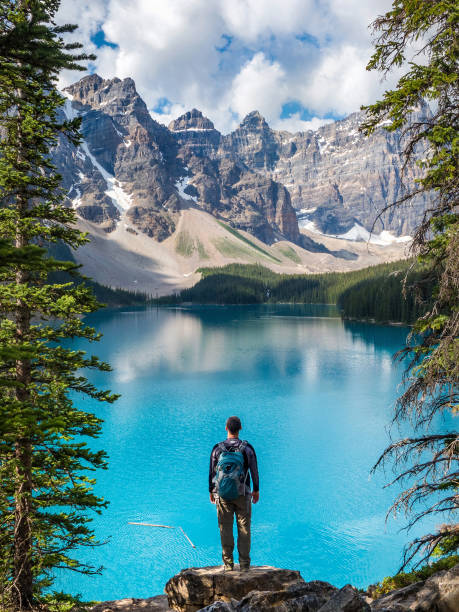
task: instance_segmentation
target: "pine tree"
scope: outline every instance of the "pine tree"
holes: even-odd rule
[[[406,550],[403,567],[422,551],[420,562],[435,553],[441,554],[454,552],[459,547],[459,525],[456,520],[459,507],[459,436],[456,430],[436,432],[434,428],[442,415],[458,413],[459,405],[459,195],[458,163],[459,151],[459,79],[457,70],[459,55],[459,8],[456,0],[394,0],[391,10],[376,19],[372,26],[377,37],[375,50],[367,69],[386,73],[402,67],[407,69],[393,90],[386,91],[382,99],[366,108],[367,120],[363,128],[368,134],[383,122],[389,121],[388,130],[402,129],[405,142],[405,163],[409,162],[420,147],[425,148],[425,159],[419,164],[424,172],[415,189],[388,207],[408,202],[418,193],[427,194],[430,202],[422,222],[415,232],[412,251],[431,272],[416,284],[418,301],[425,298],[426,289],[435,284],[432,305],[424,316],[418,318],[407,346],[400,356],[408,359],[405,381],[406,389],[397,402],[395,419],[398,423],[406,421],[414,425],[416,435],[389,445],[378,463],[394,459],[400,470],[394,482],[409,484],[392,506],[393,511],[404,510],[410,515],[409,527],[424,517],[439,514],[446,523],[435,532],[416,539]],[[413,111],[427,102],[433,112],[413,122]]]
[[[93,494],[91,472],[106,465],[105,452],[90,450],[81,436],[98,437],[102,421],[78,407],[76,398],[82,395],[111,403],[116,398],[107,391],[98,391],[81,373],[82,368],[109,370],[108,364],[69,347],[69,339],[80,338],[95,341],[100,336],[82,322],[81,315],[96,310],[98,305],[91,292],[82,284],[52,282],[56,272],[76,273],[75,263],[58,261],[48,256],[44,245],[61,242],[75,248],[87,241],[77,228],[74,210],[64,207],[59,175],[50,160],[50,151],[60,138],[67,138],[76,145],[79,140],[79,120],[64,121],[62,110],[64,100],[55,87],[61,69],[83,69],[80,62],[94,58],[80,52],[80,43],[66,44],[61,36],[77,26],[58,26],[53,22],[60,2],[56,0],[0,0],[0,311],[2,316],[0,330],[0,585],[3,609],[31,610],[52,584],[55,568],[66,568],[85,573],[99,571],[73,558],[71,551],[79,547],[96,545],[87,511],[101,512],[107,502]]]

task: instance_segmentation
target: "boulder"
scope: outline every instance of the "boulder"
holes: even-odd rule
[[[196,612],[217,601],[229,602],[233,600],[241,600],[252,591],[284,591],[289,587],[299,584],[305,584],[298,571],[280,569],[268,566],[253,567],[247,572],[234,571],[230,572],[224,572],[221,566],[185,569],[168,581],[165,588],[168,597],[169,607],[180,612]]]
[[[364,600],[357,590],[349,584],[347,584],[331,596],[331,597],[319,610],[319,612],[370,612],[370,606]]]
[[[371,607],[371,612],[459,612],[459,563],[450,569],[438,572],[426,580],[415,583],[401,589],[396,590],[372,602]]]
[[[276,610],[276,612],[293,612],[297,611],[308,612],[317,612],[328,599],[337,592],[336,588],[326,582],[318,581],[307,582],[299,581],[282,590],[270,591],[253,591],[240,601],[235,608],[235,612],[263,612],[267,610]]]

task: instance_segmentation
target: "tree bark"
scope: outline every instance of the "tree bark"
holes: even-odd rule
[[[33,606],[32,538],[32,446],[28,430],[26,417],[22,430],[18,432],[18,438],[15,444],[16,477],[15,482],[15,497],[14,501],[15,509],[14,543],[12,599],[15,610],[31,610]],[[29,387],[31,380],[31,360],[22,358],[16,361],[16,381],[18,385],[15,392],[19,408],[27,414],[31,400]],[[30,308],[24,300],[18,298],[15,316],[16,330],[16,336],[18,344],[28,340],[30,333],[30,325],[31,315]],[[17,195],[16,205],[18,214],[16,225],[15,247],[19,249],[27,246],[29,242],[27,234],[21,226],[21,222],[27,212],[28,200],[26,192]],[[30,274],[19,265],[16,272],[16,285],[25,285],[29,280]],[[22,132],[20,110],[18,116],[18,139],[19,147],[17,160],[19,164],[22,160],[21,132]],[[22,98],[22,92],[18,90],[18,95]]]
[[[13,586],[12,596],[15,610],[31,610],[33,606],[33,584],[32,561],[31,557],[32,549],[31,514],[31,494],[32,490],[31,481],[31,443],[26,439],[21,439],[16,443],[15,458],[17,462],[16,475],[15,508],[14,553]]]

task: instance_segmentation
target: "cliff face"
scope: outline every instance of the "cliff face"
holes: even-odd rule
[[[357,223],[370,230],[378,214],[388,205],[402,197],[405,187],[412,188],[421,171],[414,163],[410,163],[402,173],[402,159],[403,143],[399,132],[391,133],[379,128],[369,139],[358,131],[363,119],[363,113],[355,113],[343,120],[327,124],[316,131],[302,132],[294,134],[271,130],[266,122],[256,111],[248,115],[237,130],[222,139],[221,152],[228,156],[236,155],[249,167],[272,178],[288,188],[293,206],[297,210],[301,225],[313,222],[319,231],[329,234],[344,234]],[[426,204],[425,198],[420,198],[402,209],[386,211],[376,225],[375,231],[389,230],[396,235],[409,234],[420,220]],[[418,116],[428,113],[427,109],[421,109]]]
[[[284,238],[297,243],[301,240],[295,213],[287,190],[268,176],[256,173],[239,160],[230,160],[213,155],[220,145],[221,136],[210,121],[195,109],[172,123],[169,130],[152,119],[145,104],[138,94],[132,79],[103,80],[97,75],[91,75],[66,89],[64,93],[68,96],[64,111],[68,118],[78,116],[82,118],[83,141],[78,149],[62,141],[54,152],[54,159],[63,177],[69,203],[81,217],[99,225],[108,232],[113,231],[118,223],[124,223],[134,231],[139,231],[159,241],[164,240],[175,231],[180,210],[191,206],[200,208],[238,228],[245,229],[267,243]]]
[[[259,173],[248,167],[238,155],[222,155],[221,145],[224,138],[214,127],[211,121],[195,109],[170,124],[169,128],[175,139],[178,149],[178,156],[182,161],[186,175],[181,181],[186,184],[185,192],[194,199],[195,203],[208,212],[220,217],[236,227],[247,231],[269,244],[282,237],[296,243],[300,243],[300,236],[295,212],[292,206],[288,190],[280,184],[264,173]]]
[[[176,166],[175,142],[166,128],[153,121],[144,103],[136,91],[133,79],[103,81],[98,75],[92,75],[65,89],[65,93],[69,98],[64,108],[66,117],[81,116],[83,141],[77,149],[66,143],[60,143],[55,152],[55,161],[63,176],[69,202],[81,217],[100,225],[107,231],[112,231],[120,221],[133,226],[159,241],[174,232],[180,201],[174,183],[174,175],[177,171]]]
[[[77,149],[62,140],[54,151],[54,160],[62,175],[69,205],[74,207],[80,217],[111,233],[121,223],[129,231],[142,233],[161,242],[176,230],[181,211],[190,207],[201,209],[237,228],[245,230],[268,244],[285,239],[311,250],[317,250],[314,241],[300,234],[299,225],[327,234],[344,234],[358,224],[369,231],[378,212],[402,194],[399,135],[380,130],[369,140],[357,132],[361,116],[357,113],[344,120],[327,125],[314,132],[292,134],[272,130],[259,112],[250,113],[236,130],[227,136],[219,133],[210,120],[194,109],[172,122],[168,128],[154,121],[130,78],[106,80],[91,74],[68,88],[64,92],[68,98],[64,110],[66,117],[81,116],[83,141]],[[376,231],[391,230],[395,235],[408,234],[419,220],[426,202],[421,200],[404,211],[397,210],[384,213]],[[409,166],[406,172],[406,182],[410,186],[418,175],[418,168]]]

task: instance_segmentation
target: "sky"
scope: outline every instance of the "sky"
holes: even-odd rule
[[[334,119],[341,118],[376,100],[389,87],[393,86],[397,75],[393,73],[388,81],[382,81],[379,73],[364,70],[373,49],[370,25],[376,16],[390,9],[392,0],[62,0],[57,23],[75,23],[80,26],[73,38],[83,43],[85,51],[97,54],[97,59],[89,67],[89,72],[96,72],[103,78],[133,78],[154,119],[165,124],[192,108],[198,108],[214,122],[216,128],[226,134],[235,128],[250,111],[258,110],[273,128],[294,132],[316,128]],[[64,72],[60,84],[65,86],[81,78],[81,74]]]

